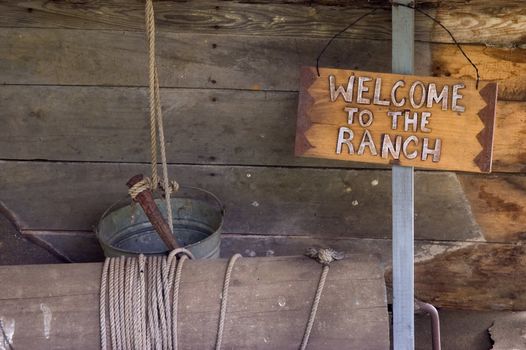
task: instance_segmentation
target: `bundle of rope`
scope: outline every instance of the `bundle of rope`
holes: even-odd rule
[[[182,247],[171,252],[168,257],[160,256],[119,257],[107,258],[103,267],[101,279],[100,304],[100,319],[101,350],[140,349],[178,349],[178,316],[180,288],[184,263],[188,258],[193,258],[191,253]],[[300,347],[303,350],[307,347],[331,262],[343,258],[342,254],[330,249],[310,249],[305,254],[323,264],[322,271]],[[224,278],[215,349],[221,349],[227,312],[228,296],[232,272],[236,261],[240,258],[241,254],[236,254],[229,259]]]
[[[100,316],[101,350],[111,349],[115,350],[126,349],[178,349],[178,300],[183,267],[186,260],[194,257],[188,250],[181,248],[172,251],[167,257],[161,256],[118,257],[106,259],[102,272],[100,298]],[[220,349],[222,342],[227,309],[228,295],[232,271],[236,260],[242,256],[236,253],[229,261],[226,269],[222,295],[216,342],[216,349]]]

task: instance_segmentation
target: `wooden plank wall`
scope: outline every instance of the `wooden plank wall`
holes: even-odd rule
[[[352,252],[380,255],[388,268],[390,257],[390,171],[380,167],[293,157],[299,67],[314,64],[317,54],[331,36],[373,6],[382,8],[336,39],[321,61],[323,66],[390,72],[390,4],[386,1],[216,1],[200,1],[156,1],[159,70],[171,174],[182,184],[202,186],[218,194],[227,206],[222,254],[239,251],[249,256],[295,254],[310,245],[330,245]],[[126,194],[125,180],[139,171],[148,172],[147,79],[147,56],[143,25],[143,2],[139,0],[64,2],[32,1],[0,1],[0,168],[0,204],[23,234],[77,262],[101,259],[91,229],[108,205]],[[493,173],[489,176],[422,171],[416,173],[416,295],[439,306],[478,309],[526,309],[526,297],[517,292],[519,277],[526,269],[520,257],[526,232],[526,40],[526,8],[521,0],[420,1],[422,8],[449,28],[478,67],[482,78],[500,82]],[[417,74],[474,78],[475,72],[446,34],[436,23],[417,13]]]

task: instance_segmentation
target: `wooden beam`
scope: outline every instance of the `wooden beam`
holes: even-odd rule
[[[10,327],[12,347],[16,349],[61,348],[100,349],[99,320],[99,294],[102,263],[0,267],[0,280],[9,282],[0,284],[0,304],[2,324]],[[321,265],[308,257],[277,257],[273,258],[243,258],[237,261],[233,271],[223,344],[225,348],[244,348],[295,349],[300,344],[320,275]],[[368,256],[352,256],[331,265],[309,343],[309,349],[339,349],[347,347],[358,348],[389,349],[389,325],[383,274],[378,262]],[[220,303],[226,260],[214,260],[186,261],[183,269],[179,303],[186,306],[178,310],[179,346],[186,349],[200,349],[211,348],[215,341]]]
[[[302,38],[236,35],[217,35],[185,33],[159,33],[157,37],[160,84],[165,87],[218,88],[261,90],[298,91],[300,66],[312,66],[327,39],[308,39]],[[139,32],[18,28],[1,28],[0,33],[0,66],[3,84],[33,84],[135,86],[147,86],[147,55],[144,34]],[[469,56],[478,66],[483,80],[496,80],[499,84],[499,100],[526,100],[526,63],[524,59],[526,48],[506,49],[488,48],[484,45],[468,45],[463,48]],[[322,66],[381,72],[391,72],[389,42],[363,39],[335,40],[321,60]],[[445,76],[460,78],[475,77],[475,71],[455,45],[449,44],[416,43],[415,49],[419,54],[419,59],[415,63],[415,74]]]
[[[215,193],[226,206],[224,232],[269,235],[299,235],[322,234],[326,237],[353,237],[386,238],[391,236],[391,214],[387,203],[391,200],[390,172],[370,170],[320,169],[179,165],[170,167],[169,171],[180,184],[202,187]],[[147,164],[68,163],[52,162],[0,162],[3,176],[0,185],[1,200],[19,219],[18,227],[23,230],[91,230],[102,214],[112,203],[127,196],[127,189],[123,181],[135,174],[150,172]],[[419,191],[415,198],[417,211],[415,230],[417,238],[437,240],[456,240],[481,239],[480,234],[455,174],[420,172],[415,176],[415,184]]]
[[[359,39],[363,38],[389,40],[391,26],[390,3],[385,0],[368,1],[364,0],[326,0],[318,1],[289,0],[285,1],[209,1],[187,2],[155,2],[157,26],[161,32],[222,34],[311,37],[330,37],[347,26],[349,22],[376,6],[384,9],[365,19],[341,36],[345,38]],[[0,4],[0,26],[13,27],[100,29],[143,31],[144,19],[144,9],[141,3],[122,0],[105,1],[103,5],[95,1],[81,3],[34,1],[11,1]],[[418,3],[426,12],[434,16],[450,30],[461,43],[481,43],[497,46],[517,47],[524,44],[523,27],[525,12],[521,0],[506,0],[497,2],[452,0],[441,1],[431,0]],[[417,13],[415,20],[415,40],[450,43],[451,39],[447,33],[424,15]]]
[[[147,89],[141,88],[20,86],[0,86],[0,100],[4,124],[0,130],[0,159],[30,159],[120,162],[149,162],[149,149],[137,146],[149,144],[149,135],[147,128]],[[233,91],[227,90],[162,89],[168,159],[173,163],[330,167],[344,167],[363,168],[372,166],[365,164],[320,160],[294,157],[294,130],[296,122],[297,94],[292,92]],[[526,102],[498,102],[493,169],[498,172],[526,172],[526,149],[523,145],[523,134],[526,130]]]

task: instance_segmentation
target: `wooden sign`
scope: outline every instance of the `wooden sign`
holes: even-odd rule
[[[301,78],[295,154],[301,156],[383,164],[394,164],[424,168],[478,172],[491,172],[492,154],[497,88],[497,83],[480,82],[477,90],[475,81],[450,78],[427,77],[320,68],[318,75],[315,67],[303,67],[301,73]]]

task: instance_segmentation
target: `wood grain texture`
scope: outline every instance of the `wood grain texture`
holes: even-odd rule
[[[392,164],[433,169],[478,172],[491,172],[497,86],[493,83],[481,82],[478,91],[473,81],[408,75],[384,74],[361,71],[319,68],[319,77],[316,67],[303,67],[302,74],[298,113],[297,139],[310,146],[295,151],[297,156],[364,162],[387,165]],[[425,92],[432,83],[438,94],[444,93],[442,104],[430,104]],[[405,113],[416,116],[416,126],[409,128],[407,124],[403,125],[404,115],[397,119],[389,117],[390,112]],[[460,101],[463,111],[458,113],[454,109],[453,94],[455,84],[461,84]],[[419,83],[420,108],[414,108],[409,90]],[[386,136],[394,146],[398,148],[398,157],[384,149]],[[429,139],[429,150],[439,150],[437,159],[433,156],[424,157],[426,139]],[[363,111],[369,111],[369,117],[364,118],[368,124],[363,126],[357,115]],[[409,137],[417,137],[408,153],[403,150]],[[369,80],[364,89],[365,93],[360,94],[361,78]],[[354,117],[349,117],[346,108],[355,107]],[[338,93],[339,89],[355,97],[344,97]],[[405,85],[395,90],[391,90],[400,80]],[[423,112],[429,113],[429,119],[423,125]],[[341,139],[350,141],[340,142],[341,130],[348,130]],[[373,105],[373,95],[381,101]],[[396,101],[404,101],[401,106],[395,106]],[[362,149],[365,141],[371,146]],[[401,142],[395,146],[395,137]],[[333,78],[332,89],[329,82]],[[387,97],[394,94],[399,97]]]
[[[229,1],[155,2],[155,11],[159,30],[165,32],[182,32],[204,33],[312,37],[330,37],[344,28],[354,19],[362,15],[375,6],[383,9],[363,20],[341,36],[356,39],[364,38],[390,40],[391,30],[390,4],[386,1],[288,1],[284,4],[274,1]],[[65,28],[86,29],[102,29],[142,31],[144,24],[144,8],[142,2],[124,0],[73,2],[50,2],[42,0],[26,1],[3,1],[0,5],[0,26],[11,27]],[[507,0],[497,2],[448,0],[444,1],[420,1],[419,5],[451,30],[460,43],[480,43],[512,47],[525,44],[523,23],[526,16],[526,12],[520,0]],[[417,12],[415,34],[416,40],[450,43],[451,39],[445,31],[423,15]]]
[[[0,129],[0,159],[37,159],[83,161],[136,162],[149,162],[149,135],[147,121],[147,90],[141,88],[78,87],[21,86],[0,86],[1,117],[4,125]],[[296,122],[297,94],[292,92],[273,92],[177,89],[162,89],[162,99],[164,112],[168,160],[175,163],[212,164],[344,167],[363,168],[371,165],[360,163],[294,157],[294,130]],[[497,109],[493,170],[499,172],[526,172],[526,148],[522,137],[526,131],[526,103],[508,102],[498,102]]]
[[[98,312],[101,263],[89,264],[74,264],[0,267],[1,281],[10,281],[0,286],[0,305],[3,320],[15,320],[13,347],[19,349],[66,349],[96,349],[100,347]],[[321,270],[320,264],[306,257],[278,257],[262,259],[239,259],[233,270],[223,344],[224,348],[271,349],[296,349],[301,339]],[[346,347],[376,349],[389,349],[389,326],[383,274],[379,264],[368,256],[353,256],[331,266],[309,344],[312,349],[334,349]],[[179,345],[186,349],[212,349],[215,341],[222,285],[226,260],[186,261],[183,269],[179,303],[186,306],[179,310]],[[42,307],[52,314],[48,339],[43,335]],[[39,284],[39,289],[30,287]]]
[[[523,241],[526,237],[526,176],[511,176],[507,175],[497,176],[463,176],[459,176],[465,194],[469,201],[475,217],[482,230],[484,236],[487,241]]]
[[[526,102],[516,103],[512,102],[501,101],[497,103],[497,115],[494,140],[493,169],[497,171],[516,172],[526,172],[526,144],[525,140],[526,130]]]
[[[160,83],[164,87],[219,88],[298,91],[299,67],[315,65],[317,55],[326,43],[326,39],[232,35],[217,35],[182,33],[159,33],[157,37],[157,49]],[[0,30],[0,68],[3,73],[0,82],[7,84],[32,84],[147,86],[147,57],[144,33],[119,31],[4,28]],[[526,100],[526,49],[499,49],[478,45],[468,45],[463,49],[478,66],[483,80],[498,81],[500,89],[499,100]],[[322,66],[381,72],[391,72],[390,46],[388,41],[356,40],[335,40],[320,61]],[[445,76],[460,78],[475,78],[475,71],[455,45],[448,44],[416,43],[417,60],[414,74]]]
[[[526,296],[524,292],[526,287],[524,278],[526,263],[526,247],[522,244],[500,244],[474,243],[463,248],[437,255],[433,259],[415,263],[415,281],[416,297],[437,306],[455,309],[492,310],[526,310]]]
[[[205,188],[216,194],[226,206],[226,212],[223,232],[270,235],[303,235],[320,234],[326,237],[354,237],[385,238],[391,235],[391,212],[388,208],[391,199],[390,172],[374,170],[304,169],[226,166],[181,166],[170,166],[170,175],[181,184]],[[126,197],[127,191],[124,180],[137,173],[149,173],[148,164],[114,164],[42,162],[1,162],[3,177],[0,188],[4,205],[18,215],[20,229],[45,230],[90,230],[98,221],[104,210],[117,200]],[[479,229],[472,218],[469,207],[455,174],[449,173],[416,173],[416,237],[421,239],[444,240],[480,240]]]

